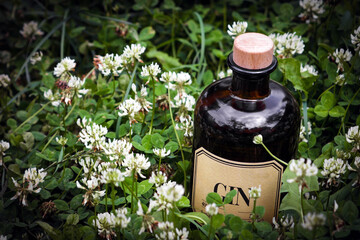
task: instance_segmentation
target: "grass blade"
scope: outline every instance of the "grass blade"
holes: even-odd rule
[[[69,12],[69,10],[68,8],[65,12],[63,20],[62,29],[61,39],[60,52],[60,59],[63,59],[64,57],[64,43],[65,37],[66,23],[65,18],[66,20]]]
[[[202,82],[202,77],[204,73],[206,65],[204,57],[205,55],[205,34],[203,22],[202,17],[196,12],[194,13],[198,20],[200,25],[201,35],[201,42],[200,57],[199,61],[200,67],[201,70],[199,71],[197,79],[197,84],[200,86]]]

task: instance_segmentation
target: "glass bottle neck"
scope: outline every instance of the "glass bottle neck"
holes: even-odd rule
[[[233,60],[233,53],[230,53],[227,60],[228,66],[232,69],[233,73],[231,88],[232,93],[236,96],[245,99],[259,99],[267,97],[270,93],[269,82],[270,77],[270,73],[276,69],[277,65],[277,60],[274,56],[272,63],[266,68],[262,69],[258,69],[252,70],[243,68],[235,64]]]

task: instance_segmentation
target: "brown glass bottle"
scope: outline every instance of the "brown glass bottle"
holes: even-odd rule
[[[230,205],[234,205],[233,210],[228,211],[228,206],[226,212],[236,214],[245,219],[249,214],[248,210],[237,210],[237,206],[243,205],[251,210],[251,202],[248,196],[248,187],[262,185],[262,191],[268,198],[269,193],[264,193],[270,188],[266,184],[276,185],[277,196],[273,197],[275,208],[270,215],[265,216],[265,220],[271,220],[272,216],[276,216],[279,203],[279,191],[281,182],[282,166],[274,162],[272,158],[262,146],[253,143],[253,137],[259,134],[263,135],[263,141],[272,153],[284,161],[288,161],[293,158],[297,150],[300,122],[300,114],[297,102],[287,89],[269,78],[271,72],[277,68],[277,61],[275,57],[267,68],[253,70],[242,68],[233,62],[233,52],[228,57],[228,66],[233,70],[233,76],[216,81],[207,87],[200,96],[196,105],[194,117],[194,164],[192,202],[195,211],[204,211],[206,192],[218,192],[222,197],[231,190],[237,189],[238,193]],[[268,171],[260,172],[261,166],[266,167]],[[244,175],[244,177],[232,176],[237,174]]]

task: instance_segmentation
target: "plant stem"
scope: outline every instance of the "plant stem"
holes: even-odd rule
[[[301,205],[301,222],[304,222],[304,214],[303,201],[303,197],[304,199],[303,194],[303,187],[301,187],[300,191]]]
[[[158,174],[160,172],[161,160],[162,160],[161,155],[159,159],[158,170]]]
[[[42,111],[45,107],[51,103],[50,101],[43,106],[36,112],[31,116],[27,119],[20,125],[14,130],[14,134],[15,133],[20,129],[28,122]]]
[[[273,158],[286,166],[288,166],[288,163],[285,162],[277,157],[271,153],[271,151],[267,148],[263,142],[261,142],[261,144],[265,149]]]
[[[105,197],[105,205],[106,213],[108,211],[108,207],[107,203],[108,197],[108,185],[106,182],[106,186],[105,184],[106,188]]]
[[[153,122],[155,114],[155,81],[153,77],[151,77],[152,84],[153,90],[153,96],[152,111],[152,115],[151,119],[150,128],[149,134],[151,135],[152,134],[153,126]]]
[[[112,189],[111,195],[112,203],[112,212],[115,213],[115,187],[113,182],[111,183]]]
[[[212,227],[213,217],[211,216],[210,220],[209,233],[208,238],[209,240],[213,238],[211,236],[212,234]]]
[[[134,206],[133,202],[134,196],[135,180],[135,172],[133,169],[132,174],[132,181],[133,179],[132,185],[131,200],[131,213],[133,213]]]
[[[180,150],[182,158],[183,165],[184,169],[184,184],[185,196],[187,193],[186,177],[185,160],[184,155],[181,142],[180,141],[175,125],[175,124],[172,111],[171,103],[170,84],[168,87],[168,91],[169,107],[170,115],[172,123],[176,137],[177,141],[179,145]]]
[[[337,135],[339,135],[342,128],[344,124],[346,115],[351,104],[354,100],[357,95],[357,93],[358,95],[360,91],[360,87],[355,94],[354,94],[349,103],[345,111],[344,116],[342,119],[342,121],[340,125],[340,127],[338,131]]]

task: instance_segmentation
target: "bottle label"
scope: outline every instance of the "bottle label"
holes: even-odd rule
[[[231,203],[227,204],[219,209],[219,213],[233,214],[245,220],[250,220],[250,215],[253,209],[254,200],[249,198],[249,188],[261,186],[261,195],[256,202],[256,206],[265,206],[265,211],[264,220],[271,222],[273,217],[277,217],[278,209],[280,201],[280,195],[281,179],[283,171],[282,165],[275,161],[257,162],[241,162],[225,159],[215,155],[203,148],[195,150],[193,179],[192,202],[194,211],[205,213],[206,201],[206,197],[208,193],[215,192],[219,194],[223,200],[228,192],[235,189],[237,192]]]

